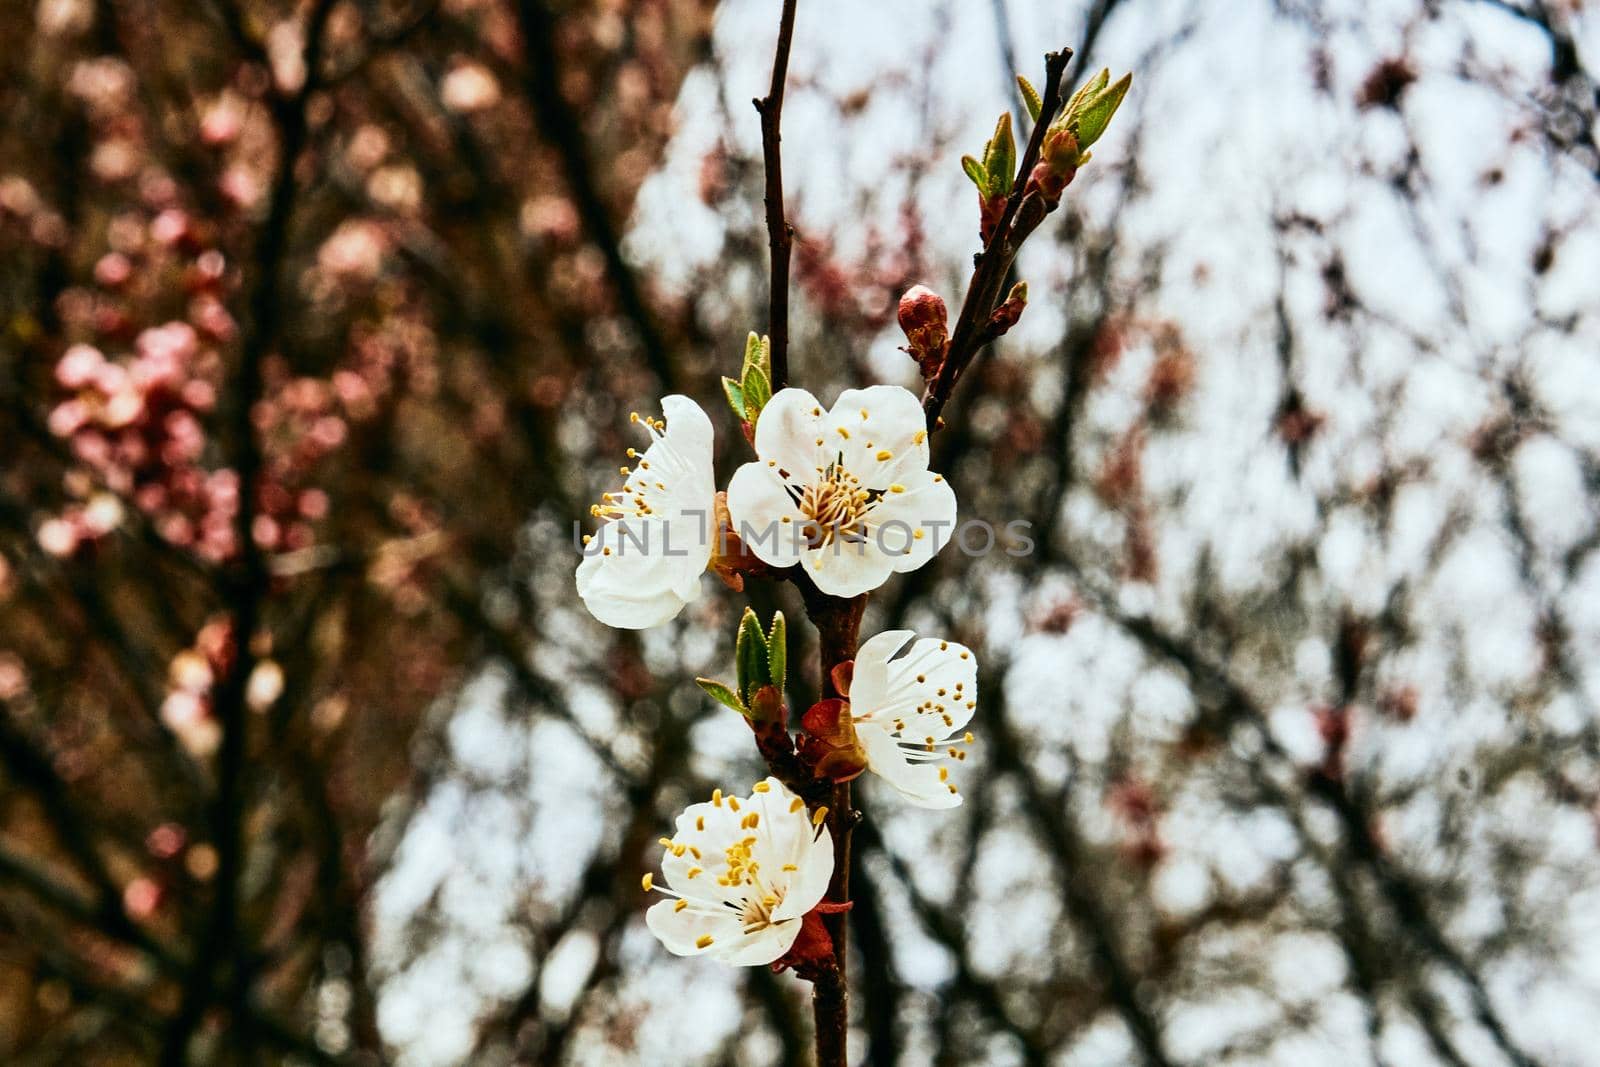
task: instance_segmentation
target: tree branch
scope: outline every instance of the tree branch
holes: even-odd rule
[[[770,256],[769,333],[771,345],[772,390],[776,391],[785,387],[788,381],[788,299],[790,256],[793,232],[785,216],[781,154],[781,115],[796,9],[798,0],[784,0],[770,86],[767,96],[752,101],[761,118],[765,186],[765,204]]]

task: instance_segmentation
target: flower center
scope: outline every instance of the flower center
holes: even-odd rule
[[[835,541],[857,542],[865,538],[865,519],[878,495],[862,487],[860,481],[839,462],[834,462],[820,472],[820,479],[802,488],[797,501],[798,508],[808,521],[804,528],[810,548],[823,547]]]
[[[784,887],[775,887],[770,890],[760,881],[760,864],[753,859],[753,847],[757,839],[751,835],[725,849],[726,871],[719,881],[725,886],[747,886],[754,891],[744,894],[742,907],[737,907],[748,933],[770,925],[772,911],[783,899]]]

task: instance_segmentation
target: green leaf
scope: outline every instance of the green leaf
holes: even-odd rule
[[[758,419],[760,411],[771,401],[772,391],[767,371],[758,366],[750,365],[745,368],[741,390],[745,401],[746,419],[753,424]]]
[[[740,384],[732,379],[724,376],[721,380],[725,396],[735,415],[742,421],[746,421],[746,404],[744,392]]]
[[[736,663],[738,675],[738,689],[740,697],[747,701],[751,693],[770,682],[766,641],[755,612],[747,608],[742,618],[736,642]]]
[[[770,339],[751,331],[748,335],[741,368],[741,378],[750,367],[757,367],[770,378]]]
[[[787,652],[786,621],[782,611],[775,611],[767,641],[767,648],[769,668],[769,676],[772,684],[781,692],[786,685],[786,660]]]
[[[967,176],[974,182],[980,192],[986,194],[988,183],[988,175],[981,162],[969,155],[964,155],[961,160],[962,167]]]
[[[1078,141],[1081,149],[1086,150],[1098,140],[1109,124],[1131,85],[1132,76],[1129,72],[1114,84],[1100,88],[1096,93],[1086,99],[1075,117]]]
[[[1025,77],[1018,75],[1016,80],[1024,102],[1031,119],[1037,122],[1042,111],[1042,99],[1037,91]]]
[[[1009,191],[1016,170],[1016,152],[1012,129],[1010,111],[1000,115],[993,135],[986,146],[983,164],[988,180],[984,193],[991,198],[1005,196]]]
[[[1074,119],[1086,100],[1091,96],[1104,89],[1109,82],[1109,67],[1104,69],[1079,87],[1068,102],[1066,107],[1063,111],[1063,120],[1070,121]]]
[[[715,680],[701,677],[695,679],[697,685],[716,701],[743,715],[748,716],[748,712],[736,693],[724,683]]]

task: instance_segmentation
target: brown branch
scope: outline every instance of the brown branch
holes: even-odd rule
[[[620,236],[596,184],[589,146],[577,116],[560,91],[561,62],[556,43],[556,20],[544,0],[521,0],[518,13],[526,66],[527,92],[539,129],[560,159],[569,191],[586,232],[601,252],[624,315],[631,322],[650,367],[664,386],[673,387],[677,376],[668,349],[656,325],[637,276],[622,254]]]
[[[813,1015],[815,1023],[818,1067],[844,1067],[848,1062],[847,1050],[848,1024],[847,912],[842,911],[824,916],[824,924],[834,947],[834,965],[817,976],[813,986]],[[824,699],[841,697],[834,683],[834,666],[854,660],[867,596],[845,600],[821,594],[807,583],[802,585],[808,614],[819,634],[820,690]],[[826,822],[834,843],[835,865],[826,899],[837,904],[850,901],[851,836],[859,815],[853,808],[850,782],[834,783]]]
[[[1044,215],[1018,222],[1018,214],[1023,205],[1028,178],[1037,163],[1046,131],[1059,108],[1063,73],[1073,53],[1069,48],[1046,55],[1046,80],[1042,96],[1042,108],[1024,152],[1003,213],[983,250],[979,253],[947,352],[936,376],[924,387],[923,404],[930,430],[939,429],[940,414],[962,374],[981,348],[993,339],[988,329],[990,317],[1000,302],[1008,271],[1022,242]]]
[[[776,391],[786,386],[788,379],[788,301],[790,256],[793,232],[785,216],[781,155],[781,115],[797,0],[784,0],[769,92],[765,98],[757,98],[752,102],[760,115],[765,176],[765,203],[770,255],[769,334],[771,345],[772,390]]]
[[[250,297],[231,404],[231,442],[239,484],[236,524],[239,563],[221,582],[231,612],[235,663],[217,687],[214,708],[222,733],[216,768],[217,787],[210,822],[218,858],[215,894],[178,1009],[164,1036],[161,1063],[177,1067],[186,1062],[188,1044],[218,989],[213,971],[229,955],[233,970],[221,991],[232,1012],[236,1030],[248,1027],[249,953],[240,941],[238,897],[244,868],[248,712],[245,688],[257,662],[253,643],[271,587],[271,573],[253,534],[264,455],[251,417],[263,387],[261,365],[276,343],[281,319],[280,286],[297,188],[295,169],[309,136],[308,100],[318,88],[323,31],[333,7],[332,0],[319,0],[307,19],[304,53],[305,80],[291,95],[275,97],[271,104],[280,144],[267,215],[255,251],[257,276]]]

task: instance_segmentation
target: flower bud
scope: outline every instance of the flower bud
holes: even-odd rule
[[[901,296],[898,309],[898,321],[908,340],[905,350],[921,365],[925,378],[936,373],[948,347],[948,309],[942,298],[925,286],[918,284]]]

